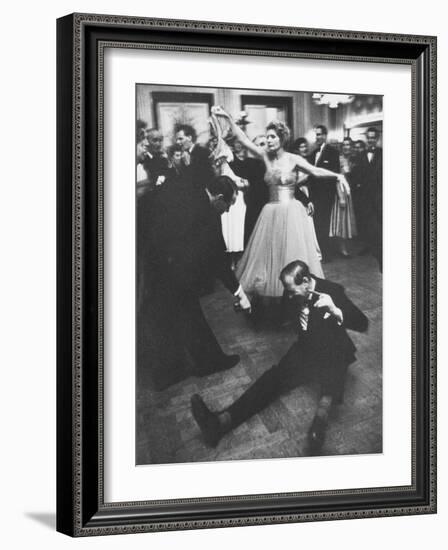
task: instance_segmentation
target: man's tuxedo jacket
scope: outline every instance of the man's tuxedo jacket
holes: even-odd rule
[[[322,201],[327,202],[332,206],[336,189],[335,185],[336,181],[335,178],[330,176],[329,178],[310,178],[310,198],[317,204]],[[314,150],[309,157],[309,162],[318,167],[324,168],[336,173],[340,173],[340,169],[339,152],[333,147],[325,143],[316,165],[315,161],[318,150]]]
[[[315,160],[319,149],[313,150],[309,156],[309,161],[310,163],[319,167],[325,168],[333,172],[340,173],[340,167],[339,154],[338,150],[329,144],[325,144],[320,155],[316,165]]]

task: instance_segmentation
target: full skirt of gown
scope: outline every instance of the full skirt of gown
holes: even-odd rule
[[[283,293],[283,286],[279,278],[281,270],[289,263],[296,260],[302,260],[308,265],[311,273],[320,278],[324,277],[321,264],[321,255],[315,232],[313,218],[307,214],[306,210],[302,203],[295,199],[284,202],[271,202],[265,205],[262,210],[243,255],[236,269],[236,275],[246,293],[269,297],[281,297]]]

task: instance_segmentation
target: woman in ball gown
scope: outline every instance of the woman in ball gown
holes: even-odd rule
[[[267,151],[257,147],[235,123],[231,117],[221,108],[215,110],[215,114],[228,119],[235,137],[253,154],[263,160],[266,166],[265,181],[269,190],[269,201],[262,210],[243,255],[237,267],[236,274],[245,292],[265,297],[280,298],[284,292],[279,277],[281,269],[291,261],[299,259],[307,263],[312,273],[318,277],[323,277],[320,253],[310,209],[294,197],[298,180],[298,172],[304,172],[317,178],[333,176],[344,185],[348,185],[343,176],[310,164],[302,157],[288,152],[284,149],[289,139],[290,133],[288,128],[283,122],[277,121],[271,122],[266,128]],[[302,199],[306,203],[306,195]]]

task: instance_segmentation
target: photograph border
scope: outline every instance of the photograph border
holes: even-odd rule
[[[436,43],[436,37],[173,20],[86,14],[73,14],[57,20],[57,253],[58,330],[57,369],[57,530],[72,536],[86,536],[180,529],[189,529],[431,513],[436,513]],[[390,487],[155,501],[148,495],[148,501],[104,503],[103,470],[103,246],[103,148],[104,51],[106,47],[299,58],[364,62],[408,64],[412,72],[412,263],[412,484],[404,487]]]

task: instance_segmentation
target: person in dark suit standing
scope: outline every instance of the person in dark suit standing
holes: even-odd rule
[[[144,169],[146,170],[150,186],[149,191],[154,191],[156,187],[161,186],[166,180],[168,174],[169,166],[168,158],[163,147],[163,135],[157,128],[151,128],[146,131],[146,134],[148,142],[147,152],[143,164]]]
[[[366,143],[362,140],[356,140],[354,143],[354,149],[353,162],[350,180],[350,184],[353,200],[357,225],[358,237],[362,244],[358,254],[364,254],[369,251],[369,247],[367,243],[368,239],[367,220],[367,211],[369,206],[366,201],[364,183],[365,185],[365,174],[367,167]]]
[[[137,302],[136,307],[138,312],[140,309],[145,291],[145,276],[141,259],[141,253],[144,243],[144,236],[143,232],[138,230],[142,217],[144,217],[145,208],[142,208],[142,203],[147,203],[150,187],[150,183],[147,172],[144,168],[144,163],[146,158],[148,147],[148,141],[146,131],[147,124],[141,120],[137,120],[136,129],[136,196],[137,200],[136,215],[137,232],[136,239],[137,263],[136,267],[137,275]]]
[[[367,129],[366,138],[367,142],[366,189],[366,201],[370,205],[369,209],[367,234],[368,236],[368,243],[371,248],[373,256],[376,258],[379,264],[380,271],[382,271],[382,199],[383,195],[382,182],[382,173],[383,169],[382,156],[382,150],[378,145],[379,134],[376,128],[372,127]]]
[[[236,365],[239,360],[239,355],[225,355],[204,316],[199,300],[203,280],[218,277],[234,296],[241,310],[250,310],[250,302],[234,275],[225,252],[225,245],[221,229],[220,215],[229,209],[236,199],[236,189],[232,180],[224,175],[210,181],[204,190],[168,185],[163,187],[158,194],[150,216],[147,220],[146,271],[151,277],[149,295],[140,320],[147,325],[148,337],[143,339],[142,346],[147,340],[153,347],[150,356],[141,360],[142,364],[150,366],[155,389],[162,389],[190,375],[204,376]]]
[[[330,230],[330,225],[331,211],[334,203],[336,190],[336,178],[328,177],[330,178],[310,178],[309,184],[310,192],[310,197],[314,205],[314,223],[318,242],[320,246],[324,261],[330,258],[331,250],[329,234]],[[339,152],[333,147],[327,143],[328,129],[323,125],[317,125],[315,129],[316,147],[309,156],[309,162],[315,166],[324,168],[339,174],[340,170]]]
[[[353,179],[355,211],[359,220],[360,236],[366,246],[362,253],[369,252],[378,260],[380,271],[382,271],[382,198],[383,194],[382,181],[383,164],[382,159],[382,148],[378,146],[379,132],[375,127],[369,127],[366,133],[367,147],[366,151],[358,153],[353,170]]]
[[[206,148],[196,143],[197,137],[196,131],[191,125],[185,124],[178,124],[175,128],[175,138],[176,144],[181,146],[183,151],[183,160],[184,168],[182,177],[193,187],[200,190],[205,190],[207,186],[213,179],[215,175],[210,157],[210,151]]]
[[[282,271],[280,277],[285,290],[285,294],[294,311],[298,334],[297,340],[278,364],[268,370],[229,407],[220,413],[211,412],[197,393],[191,398],[192,413],[201,430],[206,443],[213,446],[217,444],[222,435],[234,428],[265,407],[283,393],[310,381],[320,382],[321,396],[315,416],[308,433],[309,453],[316,454],[322,447],[331,405],[342,402],[347,367],[355,360],[356,349],[346,330],[347,328],[363,332],[367,330],[368,321],[364,314],[350,301],[341,285],[330,281],[317,278],[310,274],[307,264],[298,260],[287,265]]]
[[[141,148],[137,161],[137,183],[136,196],[137,200],[136,209],[137,244],[138,299],[137,310],[141,308],[145,295],[148,291],[147,284],[148,275],[144,268],[145,264],[143,260],[145,250],[147,218],[151,216],[151,212],[155,198],[166,181],[169,173],[169,165],[167,156],[163,148],[163,134],[155,128],[148,129],[146,123],[138,119],[137,124],[137,132],[140,132],[140,143],[137,136],[137,151]],[[142,143],[145,147],[142,152]]]

